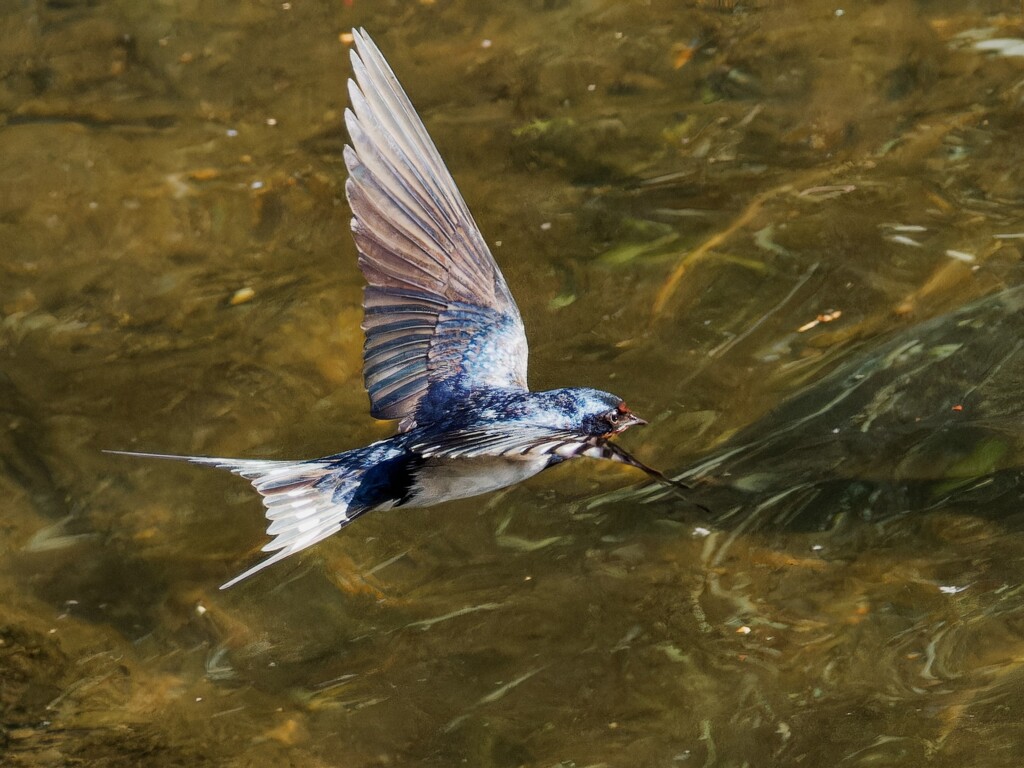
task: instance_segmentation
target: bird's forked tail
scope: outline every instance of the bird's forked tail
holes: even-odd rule
[[[274,538],[261,549],[274,554],[220,586],[225,589],[269,566],[334,534],[365,510],[365,506],[350,507],[353,497],[362,481],[365,470],[334,460],[306,461],[256,460],[189,456],[122,451],[105,451],[109,453],[140,457],[178,460],[225,469],[249,480],[261,495],[269,525],[266,532]]]

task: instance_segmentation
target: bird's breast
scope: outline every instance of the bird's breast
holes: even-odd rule
[[[516,458],[500,457],[483,457],[450,459],[434,458],[428,459],[416,472],[403,506],[419,507],[432,505],[442,501],[469,497],[485,493],[518,483],[540,472],[549,465],[551,458],[547,456],[525,456]]]

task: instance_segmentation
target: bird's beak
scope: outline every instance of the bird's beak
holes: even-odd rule
[[[615,432],[615,434],[620,434],[632,426],[643,426],[649,423],[632,412],[629,412],[626,419]]]

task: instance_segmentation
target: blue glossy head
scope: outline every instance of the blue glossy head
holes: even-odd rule
[[[611,393],[589,388],[566,388],[539,393],[550,406],[549,414],[552,421],[551,426],[556,428],[571,429],[593,437],[607,438],[620,433],[632,426],[648,423],[634,414],[620,397]]]

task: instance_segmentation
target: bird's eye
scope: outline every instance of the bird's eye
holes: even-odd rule
[[[605,417],[610,424],[614,425],[618,423],[620,418],[620,415],[618,411],[612,411]]]

